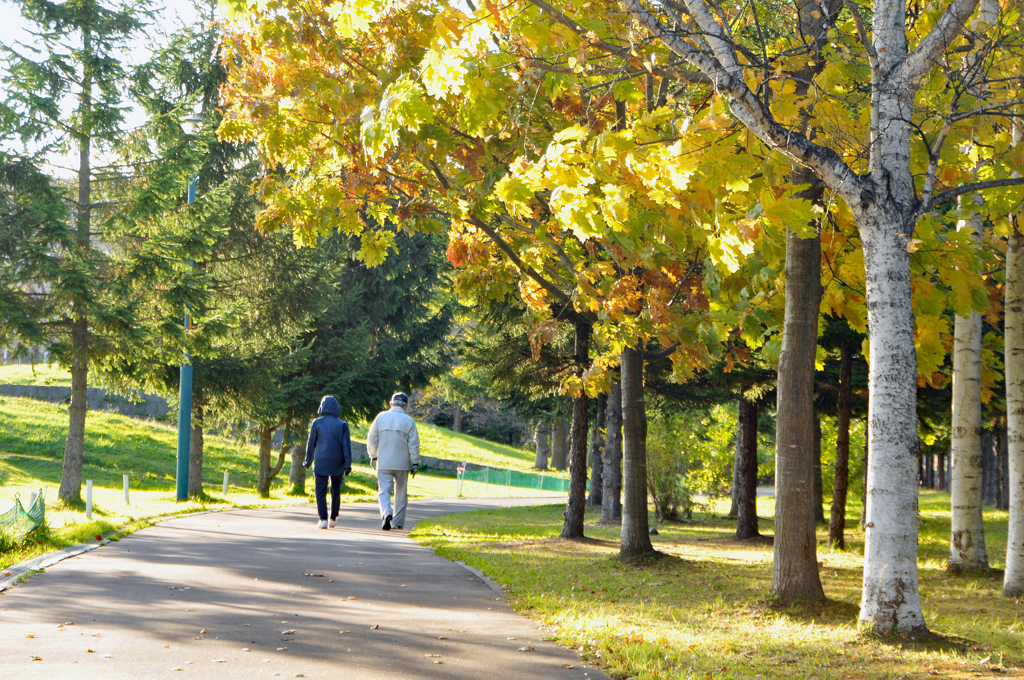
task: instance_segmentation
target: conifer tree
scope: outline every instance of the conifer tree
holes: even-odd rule
[[[66,500],[80,499],[86,408],[86,393],[91,352],[97,345],[95,322],[105,323],[119,316],[101,308],[104,276],[109,274],[97,245],[102,238],[101,227],[94,218],[97,211],[96,173],[93,152],[115,144],[123,135],[125,85],[129,77],[125,59],[128,40],[140,30],[147,15],[148,2],[113,3],[91,0],[57,3],[46,0],[21,0],[19,6],[22,16],[33,28],[39,42],[38,48],[0,46],[4,67],[3,82],[9,108],[14,115],[3,122],[24,141],[42,152],[77,152],[76,197],[69,197],[75,240],[65,257],[77,264],[62,271],[75,274],[37,283],[67,298],[59,319],[46,321],[65,347],[57,354],[70,363],[72,382],[69,426],[58,498]]]

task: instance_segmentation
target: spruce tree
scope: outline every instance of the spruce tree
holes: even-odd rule
[[[99,243],[103,235],[94,217],[99,207],[93,183],[96,178],[93,151],[114,145],[123,135],[125,86],[129,79],[125,59],[129,39],[140,30],[148,13],[146,1],[113,5],[95,0],[79,0],[57,3],[46,0],[20,0],[18,8],[38,39],[38,48],[0,46],[7,106],[14,116],[5,117],[6,131],[20,136],[23,142],[40,152],[77,152],[76,191],[68,197],[75,238],[63,255],[70,265],[52,273],[56,278],[34,281],[36,285],[62,302],[58,317],[45,322],[55,341],[61,345],[58,355],[70,363],[72,381],[69,426],[58,498],[66,500],[80,500],[88,374],[91,351],[102,338],[96,338],[96,323],[127,326],[122,315],[103,308],[104,278],[109,275]]]

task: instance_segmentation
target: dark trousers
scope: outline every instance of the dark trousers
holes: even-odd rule
[[[319,517],[322,521],[328,519],[326,499],[328,484],[330,482],[331,500],[331,510],[330,519],[336,520],[340,509],[340,488],[343,477],[342,475],[327,476],[314,473],[315,481],[315,494]]]

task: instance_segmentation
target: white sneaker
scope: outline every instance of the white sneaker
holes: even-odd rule
[[[318,523],[317,528],[320,529],[326,529],[328,528],[328,524],[327,520],[320,520]]]
[[[336,524],[336,520],[329,520],[328,523],[328,527],[331,528],[335,528]]]

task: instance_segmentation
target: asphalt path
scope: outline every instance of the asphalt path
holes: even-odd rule
[[[3,678],[248,678],[295,677],[355,680],[441,678],[590,679],[607,677],[546,637],[541,627],[509,609],[497,587],[464,567],[439,557],[405,536],[405,531],[381,532],[376,504],[345,504],[336,529],[317,530],[315,505],[202,514],[164,522],[60,563],[0,595],[0,667]],[[406,530],[419,519],[473,509],[552,502],[550,498],[412,501]]]

